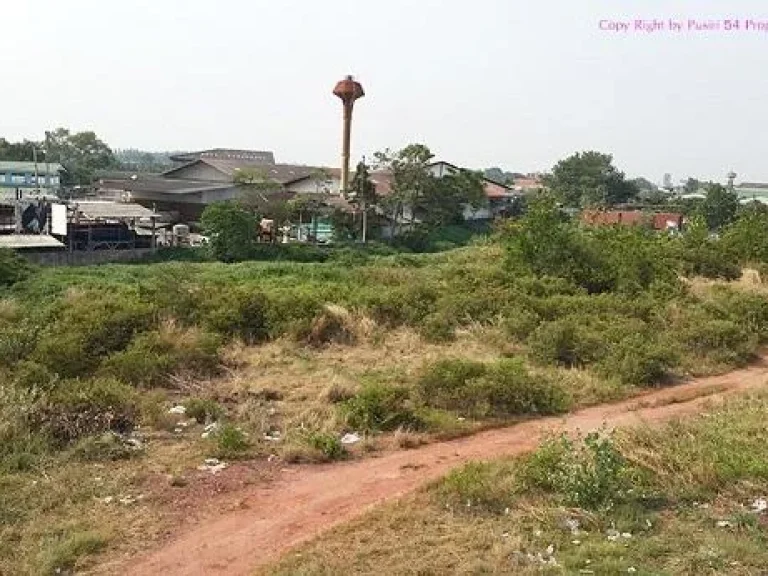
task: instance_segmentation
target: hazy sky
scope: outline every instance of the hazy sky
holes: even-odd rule
[[[335,82],[348,72],[358,76],[368,95],[356,105],[352,159],[386,147],[396,148],[415,141],[426,143],[440,158],[471,167],[501,166],[516,171],[546,170],[557,160],[577,150],[596,149],[614,154],[617,165],[628,173],[660,180],[664,172],[720,179],[733,168],[743,180],[768,180],[768,1],[762,0],[173,0],[2,0],[0,46],[0,135],[10,139],[41,139],[45,130],[60,125],[76,130],[93,129],[114,148],[135,147],[154,150],[235,147],[273,150],[280,162],[336,165],[340,146],[340,103],[330,94]],[[613,32],[600,30],[601,20],[633,22],[637,19],[683,20],[683,32]],[[688,20],[739,19],[741,30],[687,31]],[[765,31],[745,30],[746,19],[765,21]]]

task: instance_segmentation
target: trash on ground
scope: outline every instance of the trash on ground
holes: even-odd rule
[[[228,465],[226,463],[222,462],[215,458],[209,458],[205,460],[204,464],[196,468],[200,471],[208,471],[212,474],[215,475],[226,469]]]
[[[182,405],[176,405],[169,409],[168,413],[171,414],[175,414],[182,415],[186,414],[186,408]]]
[[[761,513],[766,510],[768,510],[768,501],[763,498],[757,498],[752,504],[752,511],[756,513]]]
[[[347,433],[340,440],[343,445],[352,445],[357,443],[362,439],[358,433]]]
[[[281,441],[282,439],[280,431],[270,431],[272,432],[265,433],[263,437],[266,441],[277,442]]]
[[[720,528],[725,528],[732,527],[732,523],[729,521],[719,521],[715,524]]]

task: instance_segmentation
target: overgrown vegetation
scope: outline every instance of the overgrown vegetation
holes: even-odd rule
[[[453,472],[423,492],[403,502],[380,509],[301,548],[269,571],[277,574],[379,573],[381,556],[388,557],[388,570],[394,573],[657,574],[761,574],[768,563],[768,507],[768,455],[763,447],[768,439],[767,398],[763,396],[732,401],[724,407],[657,428],[643,427],[612,432],[604,430],[581,437],[553,437],[527,457],[469,464]]]
[[[326,251],[317,262],[180,262],[36,270],[7,253],[0,254],[0,472],[12,479],[65,462],[114,462],[129,454],[118,441],[139,427],[182,437],[185,428],[167,412],[176,400],[185,407],[185,427],[221,425],[199,449],[207,455],[230,459],[259,455],[312,460],[335,460],[348,455],[339,437],[353,431],[374,439],[381,433],[398,433],[410,446],[410,435],[450,436],[525,417],[560,413],[580,404],[632,394],[639,387],[661,385],[680,377],[724,371],[750,361],[768,338],[768,302],[762,285],[730,285],[723,280],[737,278],[743,265],[763,266],[764,221],[760,215],[743,216],[713,239],[704,226],[679,237],[626,228],[586,229],[564,218],[551,202],[532,202],[527,216],[462,249],[432,254],[397,253],[391,247]],[[393,350],[380,373],[346,372],[340,382],[331,380],[295,399],[290,419],[280,414],[287,406],[280,396],[294,384],[275,367],[264,389],[253,390],[248,382],[219,399],[221,385],[243,368],[235,351],[290,341],[298,364],[337,350],[374,349],[397,331],[420,335],[422,344],[438,351],[428,361],[412,360],[406,369],[397,360],[407,349]],[[490,353],[472,359],[462,356],[462,345],[480,340]]]

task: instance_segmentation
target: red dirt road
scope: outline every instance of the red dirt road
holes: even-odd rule
[[[768,380],[768,363],[762,362],[723,376],[701,379],[676,387],[659,390],[619,403],[591,407],[563,417],[531,421],[503,429],[491,430],[458,440],[428,445],[414,450],[389,453],[384,456],[346,463],[320,466],[298,466],[286,468],[270,485],[253,489],[244,494],[242,509],[224,513],[219,517],[195,526],[145,556],[130,561],[113,574],[180,576],[223,574],[235,576],[250,574],[257,568],[274,561],[291,548],[339,524],[350,520],[374,506],[407,494],[464,462],[518,454],[534,449],[545,433],[561,431],[590,431],[605,425],[613,427],[665,421],[680,416],[700,412],[706,402],[722,400],[727,395],[761,388]]]

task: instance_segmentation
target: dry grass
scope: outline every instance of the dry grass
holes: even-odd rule
[[[768,429],[764,416],[768,400],[765,394],[733,401],[720,408],[657,429],[643,428],[618,431],[615,442],[628,461],[646,471],[648,477],[635,486],[661,495],[660,499],[631,498],[618,506],[588,510],[565,507],[555,494],[526,489],[517,480],[521,463],[513,458],[477,467],[485,471],[476,478],[467,467],[459,471],[460,483],[440,482],[400,502],[382,507],[347,525],[338,528],[286,555],[277,565],[265,568],[261,573],[282,575],[381,574],[384,565],[388,574],[406,575],[427,574],[710,574],[763,575],[768,564],[768,514],[751,511],[753,500],[765,497],[768,483],[764,445]],[[453,500],[459,494],[479,492],[476,496],[501,498],[504,502],[498,511]],[[539,557],[555,559],[557,565],[544,565]],[[614,529],[620,536],[608,537]],[[574,534],[573,519],[579,522]]]

